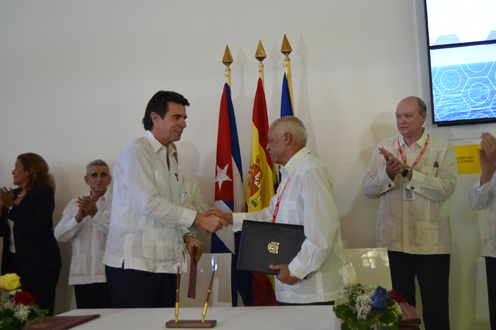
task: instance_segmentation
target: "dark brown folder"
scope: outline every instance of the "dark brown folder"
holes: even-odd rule
[[[42,322],[33,322],[29,324],[28,329],[29,330],[41,329],[46,330],[65,330],[70,329],[76,326],[97,318],[100,317],[100,314],[90,314],[92,315],[70,316],[45,316]]]
[[[190,274],[189,278],[188,297],[194,299],[195,299],[196,295],[197,272],[198,264],[197,266],[196,257],[197,250],[196,246],[193,246],[192,249],[190,257],[190,267],[189,274]]]
[[[291,262],[301,249],[301,246],[305,239],[303,226],[299,225],[295,225],[244,220],[242,229],[237,268],[239,270],[271,274],[278,274],[280,270],[274,270],[270,269],[269,265],[274,264],[287,264]]]

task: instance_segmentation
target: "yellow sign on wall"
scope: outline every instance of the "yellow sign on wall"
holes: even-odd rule
[[[458,170],[458,174],[470,174],[481,173],[478,149],[479,151],[480,145],[468,145],[454,146],[455,151],[457,156]]]

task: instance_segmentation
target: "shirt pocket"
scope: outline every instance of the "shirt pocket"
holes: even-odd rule
[[[83,276],[87,275],[86,255],[80,255],[78,256],[74,256],[72,257],[71,266],[71,275],[76,276]]]
[[[192,194],[186,192],[181,195],[181,201],[183,205],[187,205],[188,206],[193,205],[194,199]]]
[[[421,173],[425,174],[426,175],[433,176],[437,176],[439,168],[439,167],[428,166],[424,165],[422,168]]]
[[[418,221],[416,228],[416,240],[418,244],[423,245],[439,245],[439,227],[437,223],[433,223],[424,221]]]
[[[154,228],[145,226],[143,230],[143,238],[142,242],[143,250],[143,254],[144,258],[157,262],[173,262],[176,258],[176,246],[179,246],[180,243],[176,241],[175,235],[171,235],[171,230],[167,228]]]
[[[296,202],[292,201],[281,201],[280,204],[279,211],[281,214],[282,223],[293,224],[300,224],[298,218],[298,214],[296,204]]]

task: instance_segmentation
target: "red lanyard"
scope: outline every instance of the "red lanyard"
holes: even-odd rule
[[[289,176],[288,179],[284,187],[279,195],[276,206],[275,207],[274,211],[273,218],[272,222],[274,223],[276,222],[276,218],[279,210],[279,205],[283,194],[289,182],[290,178]]]
[[[427,138],[424,146],[420,154],[417,158],[413,165],[410,167],[413,171],[414,168],[422,157],[426,149],[429,139],[429,135],[427,135]],[[400,139],[398,136],[398,146],[402,160],[405,166],[407,165],[406,159],[400,145]]]

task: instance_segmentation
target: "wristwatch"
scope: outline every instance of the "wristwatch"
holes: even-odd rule
[[[405,166],[405,168],[402,174],[402,177],[406,177],[407,176],[409,171],[411,171],[411,168],[409,166]]]

